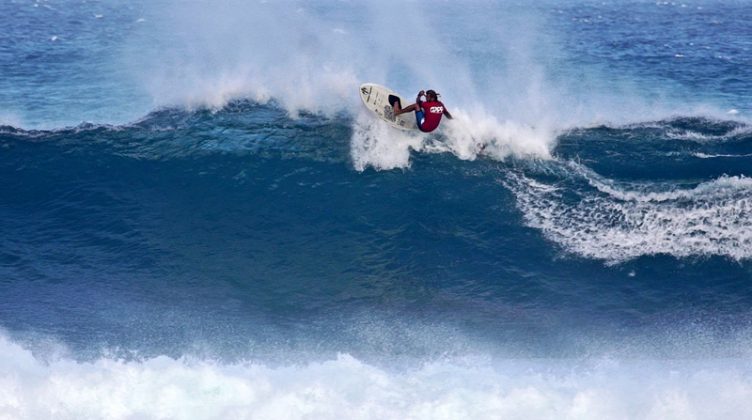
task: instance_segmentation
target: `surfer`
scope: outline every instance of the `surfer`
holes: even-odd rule
[[[433,90],[424,91],[422,89],[417,95],[415,103],[404,108],[401,108],[400,99],[393,95],[389,95],[389,101],[393,108],[395,117],[401,114],[414,111],[418,128],[424,132],[430,132],[436,129],[440,123],[443,114],[448,118],[452,119],[451,115],[442,102],[438,100],[439,95]],[[420,99],[425,96],[425,101]]]

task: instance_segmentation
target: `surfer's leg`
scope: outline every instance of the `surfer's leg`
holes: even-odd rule
[[[418,109],[417,105],[416,104],[412,104],[405,108],[401,109],[399,109],[395,108],[395,116],[405,113],[414,111]]]
[[[394,106],[396,105],[401,107],[400,98],[394,95],[389,95],[388,97],[388,101],[390,104],[390,105]]]
[[[422,126],[425,120],[424,116],[424,112],[422,110],[416,109],[415,113],[416,121],[417,126],[422,130]]]
[[[389,95],[388,97],[388,101],[393,108],[395,116],[400,114],[401,109],[401,105],[400,98],[394,95]]]

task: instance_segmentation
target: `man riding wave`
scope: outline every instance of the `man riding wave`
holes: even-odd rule
[[[393,95],[389,95],[389,103],[393,106],[394,116],[414,111],[418,128],[423,132],[430,132],[436,129],[439,125],[443,115],[450,119],[453,118],[442,102],[438,100],[439,94],[432,90],[425,91],[421,90],[416,97],[416,102],[404,108],[401,108],[400,99]],[[424,97],[425,101],[420,99]]]

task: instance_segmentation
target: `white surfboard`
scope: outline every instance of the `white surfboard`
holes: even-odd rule
[[[389,95],[393,95],[399,97],[403,108],[413,103],[412,101],[408,102],[403,97],[383,86],[372,83],[365,83],[360,86],[360,96],[365,106],[388,124],[396,128],[407,130],[418,130],[414,113],[411,112],[399,115],[395,118],[393,114],[393,108],[389,101]]]

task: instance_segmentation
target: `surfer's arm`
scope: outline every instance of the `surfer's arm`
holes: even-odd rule
[[[444,107],[443,114],[449,119],[453,119],[453,118],[451,114],[446,108],[444,105]]]

